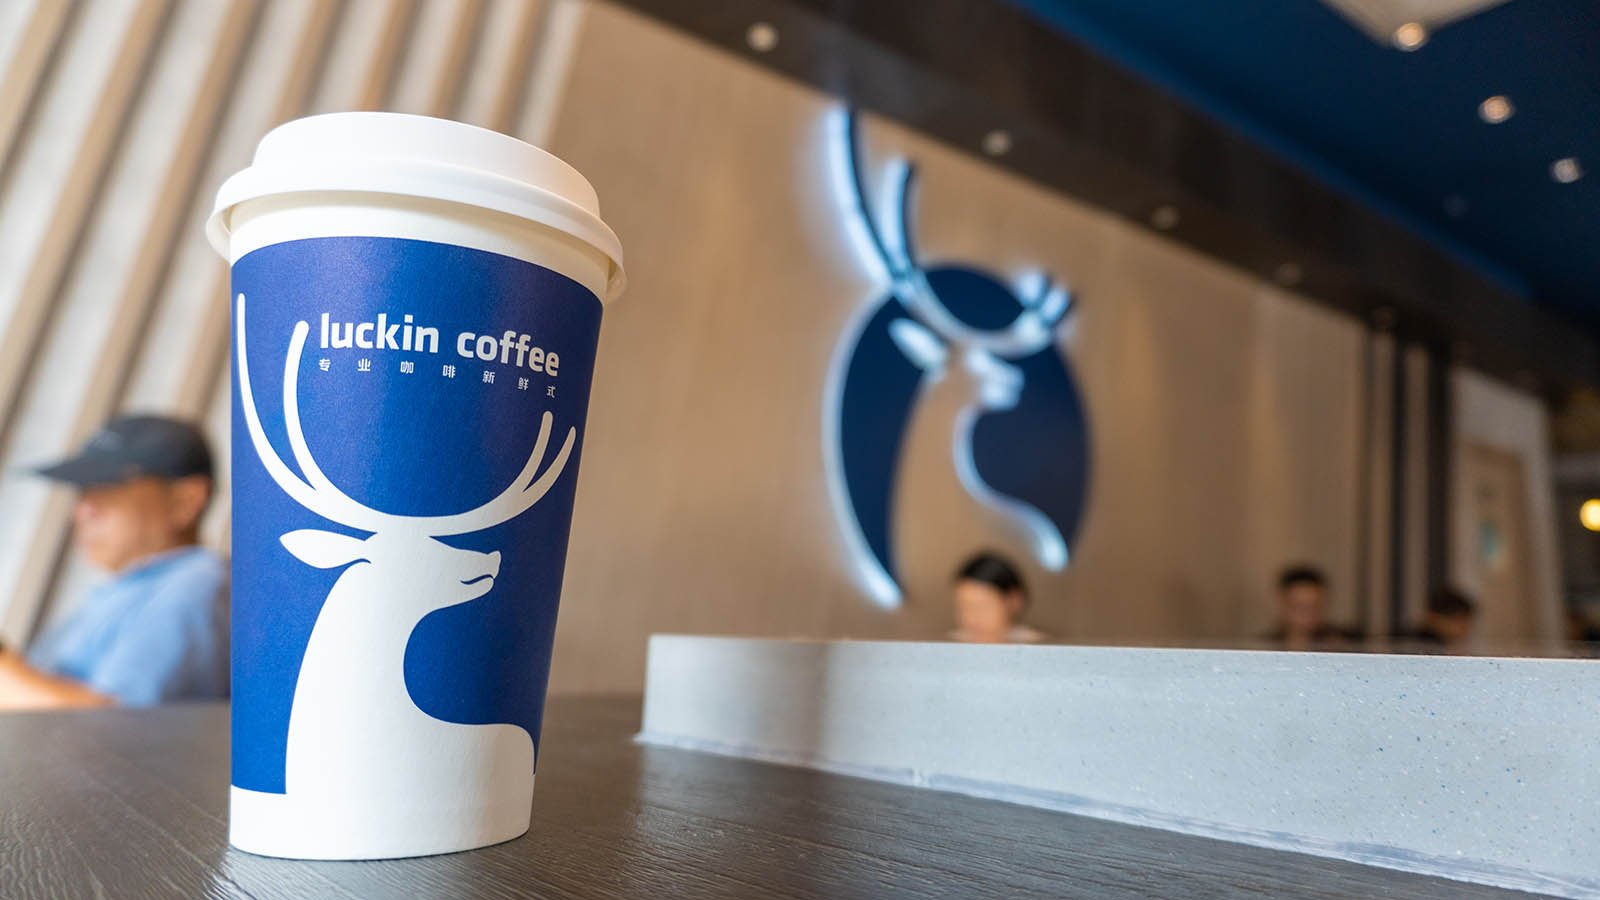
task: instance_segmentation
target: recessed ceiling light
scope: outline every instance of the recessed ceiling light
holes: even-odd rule
[[[1567,157],[1554,161],[1550,166],[1551,175],[1557,182],[1568,184],[1575,182],[1582,178],[1585,173],[1578,159],[1574,157]]]
[[[1293,261],[1280,263],[1274,271],[1274,280],[1282,286],[1292,286],[1298,284],[1303,278],[1302,267]]]
[[[985,153],[991,156],[1002,156],[1009,152],[1013,143],[1011,134],[1007,131],[1002,129],[995,129],[987,133],[982,140],[982,148]]]
[[[1505,95],[1493,95],[1480,102],[1479,111],[1480,118],[1485,122],[1491,124],[1500,124],[1511,118],[1515,112],[1515,108],[1511,101]]]
[[[763,53],[769,52],[775,48],[779,41],[779,33],[776,27],[767,22],[756,22],[749,27],[746,34],[747,43],[753,50]]]
[[[1466,214],[1469,208],[1467,200],[1459,194],[1452,194],[1447,196],[1444,200],[1443,206],[1446,213],[1453,218],[1460,218]]]
[[[1155,208],[1150,215],[1150,223],[1159,230],[1166,231],[1176,227],[1180,220],[1180,213],[1176,206],[1169,205],[1163,205]]]
[[[1413,51],[1424,45],[1427,41],[1429,36],[1426,27],[1418,22],[1409,22],[1399,26],[1394,32],[1393,37],[1394,44],[1400,49],[1407,51]]]
[[[1600,498],[1591,498],[1581,504],[1579,512],[1579,518],[1582,525],[1588,530],[1600,532]]]

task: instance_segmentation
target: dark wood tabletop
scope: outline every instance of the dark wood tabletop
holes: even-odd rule
[[[226,846],[227,712],[221,705],[0,716],[0,898],[387,897],[757,898],[1300,897],[1477,898],[1529,895],[942,793],[632,743],[639,720],[638,698],[554,700],[549,707],[530,834],[495,847],[442,856],[379,862],[298,862],[249,856]]]

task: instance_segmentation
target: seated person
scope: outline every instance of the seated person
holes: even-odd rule
[[[1347,641],[1346,633],[1326,621],[1328,582],[1321,570],[1309,565],[1295,565],[1284,569],[1278,577],[1277,598],[1279,625],[1266,637],[1286,650],[1342,649]]]
[[[954,603],[957,627],[949,636],[956,641],[980,643],[1039,643],[1047,638],[1043,633],[1021,622],[1028,605],[1028,595],[1021,577],[1010,562],[995,554],[981,553],[968,560],[957,572],[954,579]]]
[[[1399,635],[1403,639],[1420,644],[1436,652],[1455,653],[1466,652],[1475,620],[1475,605],[1465,593],[1445,586],[1434,592],[1430,597],[1424,618],[1418,629]]]
[[[77,456],[37,470],[38,474],[80,489],[74,513],[73,541],[91,564],[112,574],[110,580],[96,587],[74,611],[44,634],[25,658],[0,647],[0,709],[37,709],[115,705],[146,706],[171,701],[227,698],[229,687],[229,627],[227,565],[216,553],[197,544],[198,524],[212,494],[212,459],[203,437],[192,424],[158,417],[140,416],[115,419],[92,438]]]

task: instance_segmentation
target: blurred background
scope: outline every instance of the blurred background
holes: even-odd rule
[[[626,249],[630,290],[606,311],[552,677],[554,692],[638,690],[647,634],[660,631],[859,638],[942,638],[951,628],[950,578],[962,558],[987,547],[1017,560],[1032,590],[1031,623],[1061,641],[1254,646],[1276,626],[1278,570],[1308,563],[1328,576],[1327,615],[1356,647],[1379,649],[1423,619],[1428,597],[1451,586],[1475,599],[1474,651],[1568,654],[1600,608],[1600,176],[1600,12],[1587,0],[1239,0],[1210,4],[1100,0],[750,0],[10,0],[0,11],[0,636],[19,645],[70,608],[97,576],[70,551],[72,493],[27,476],[27,466],[65,454],[116,412],[159,412],[201,419],[218,449],[228,443],[228,272],[201,234],[215,190],[274,124],[316,112],[375,108],[463,119],[546,147],[589,177]],[[862,201],[887,229],[905,163],[917,167],[911,221],[919,264],[979,299],[992,283],[1025,302],[1046,276],[1062,290],[1041,349],[1058,381],[1038,411],[1028,404],[1045,377],[966,332],[894,339],[944,359],[887,443],[864,437],[842,378],[863,352],[855,340],[891,289],[862,218]],[[874,508],[836,468],[874,452],[890,463]],[[206,519],[207,542],[226,550],[230,511],[224,496]],[[846,108],[857,109],[860,185],[851,184]],[[1015,409],[1004,430],[971,430],[973,411]],[[1048,500],[996,493],[1007,474]]]

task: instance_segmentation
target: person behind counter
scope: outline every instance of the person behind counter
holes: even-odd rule
[[[952,640],[973,643],[1038,643],[1047,639],[1045,634],[1021,621],[1030,604],[1025,584],[1013,564],[997,554],[981,553],[967,560],[958,570],[953,580],[953,595],[956,629],[949,634]]]
[[[1348,642],[1348,634],[1325,619],[1328,602],[1328,579],[1319,568],[1307,565],[1295,565],[1285,568],[1279,575],[1277,589],[1278,625],[1266,638],[1286,650],[1296,651],[1341,648]]]
[[[1427,610],[1419,627],[1402,635],[1402,639],[1420,645],[1419,649],[1455,654],[1467,652],[1476,618],[1476,606],[1466,594],[1453,588],[1445,587],[1437,590],[1429,597]]]

